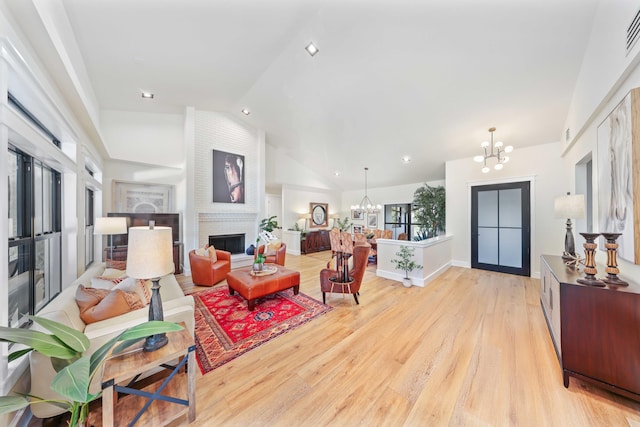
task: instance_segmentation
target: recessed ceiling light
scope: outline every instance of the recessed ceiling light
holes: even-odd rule
[[[334,174],[334,176],[338,177],[340,176],[340,172],[339,171],[335,171]]]
[[[310,42],[305,48],[305,49],[312,57],[319,52],[319,49],[312,43],[314,42]]]
[[[147,99],[152,99],[154,98],[154,94],[149,92],[142,91],[141,94],[142,98]]]
[[[401,159],[404,164],[407,164],[411,162],[411,157],[407,155],[406,155],[401,158],[403,159]]]
[[[250,112],[247,108],[243,108],[241,111],[243,114],[248,116],[249,114],[250,116]]]

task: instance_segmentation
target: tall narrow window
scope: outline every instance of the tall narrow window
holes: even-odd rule
[[[88,266],[94,262],[95,256],[94,251],[95,253],[94,234],[93,236],[95,219],[94,212],[94,193],[92,189],[87,188],[85,192],[85,265]]]
[[[9,223],[12,230],[9,235],[9,270],[8,274],[9,290],[9,326],[16,327],[27,323],[27,315],[34,314],[60,292],[61,286],[61,174],[45,164],[10,146],[8,153],[9,163]]]

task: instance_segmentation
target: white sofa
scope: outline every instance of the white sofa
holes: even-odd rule
[[[65,289],[41,311],[36,315],[63,323],[85,333],[90,340],[91,344],[85,355],[91,354],[110,339],[125,329],[136,325],[148,320],[149,306],[108,319],[89,324],[85,324],[80,317],[80,312],[75,297],[78,285],[82,284],[86,287],[91,287],[91,278],[100,276],[104,270],[104,264],[99,264],[92,267]],[[174,275],[170,274],[161,278],[160,283],[161,287],[160,291],[163,307],[164,320],[174,322],[184,322],[192,337],[194,333],[194,308],[193,297],[184,295]],[[56,373],[51,364],[50,359],[36,352],[30,352],[31,395],[46,398],[62,398],[50,389],[50,385]],[[31,405],[31,410],[36,417],[45,418],[60,414],[65,411],[55,405],[43,404]],[[99,373],[92,383],[92,393],[100,390],[101,374]]]

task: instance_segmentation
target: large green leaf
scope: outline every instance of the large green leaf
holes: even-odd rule
[[[64,359],[76,356],[77,352],[63,344],[52,335],[47,334],[37,331],[26,329],[16,328],[0,327],[0,341],[5,342],[10,342],[22,344],[32,348],[46,356],[55,357]]]
[[[92,375],[104,360],[108,354],[110,350],[120,339],[124,332],[124,331],[114,337],[104,344],[93,353],[90,358],[90,375]]]
[[[24,349],[13,352],[9,354],[9,359],[8,357],[9,362],[11,362],[29,353],[34,350],[31,348],[26,348],[28,349]]]
[[[91,343],[85,334],[65,325],[61,323],[37,316],[28,316],[33,320],[50,331],[61,341],[66,345],[76,351],[81,353],[87,350]]]
[[[89,402],[92,396],[89,392],[90,372],[90,356],[84,356],[77,361],[61,370],[54,378],[51,385],[51,389],[56,392],[72,401],[79,402]]]
[[[76,361],[82,357],[82,353],[77,353],[77,357],[75,357],[68,359],[62,359],[54,357],[50,357],[50,360],[53,367],[56,372],[60,372],[63,369]]]
[[[129,340],[142,338],[156,334],[181,330],[184,328],[176,323],[161,321],[149,321],[125,330],[120,339],[123,340]]]
[[[23,397],[17,396],[4,396],[0,398],[0,414],[10,413],[23,408],[29,405],[29,401]]]

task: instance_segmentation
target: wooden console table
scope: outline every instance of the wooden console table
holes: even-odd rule
[[[106,361],[103,376],[102,413],[103,427],[109,427],[125,425],[131,426],[137,423],[142,426],[163,426],[186,414],[190,423],[196,418],[195,393],[195,344],[187,328],[166,334],[169,339],[167,345],[153,352],[143,352],[142,343],[135,350],[117,356],[113,356]],[[139,375],[159,367],[172,370],[169,376],[148,385],[140,390],[133,387]],[[113,391],[129,394],[116,401]],[[128,386],[121,386],[117,384],[135,378]],[[181,360],[174,366],[166,365],[176,360]],[[174,397],[183,395],[186,399]],[[183,373],[185,365],[187,373]]]
[[[585,274],[565,265],[561,257],[544,255],[541,258],[541,304],[553,342],[563,373],[563,380],[565,387],[569,387],[569,378],[574,377],[597,385],[615,393],[640,401],[640,335],[637,331],[640,324],[640,285],[629,280],[629,287],[612,286],[596,287],[579,284],[575,281]],[[604,276],[604,266],[598,266],[598,277]]]
[[[331,249],[330,236],[328,230],[320,230],[316,231],[312,231],[306,233],[305,237],[301,238],[300,247],[302,254],[305,254],[323,251]]]

